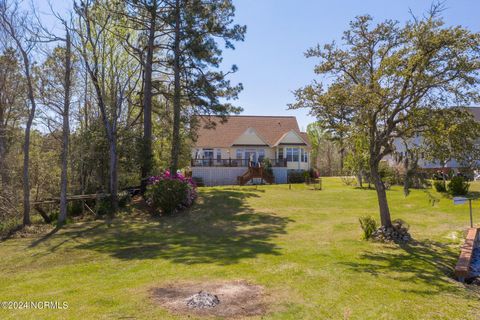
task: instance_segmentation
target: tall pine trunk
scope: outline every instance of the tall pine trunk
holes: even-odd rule
[[[9,184],[9,178],[6,166],[7,144],[6,133],[6,129],[4,125],[3,126],[4,120],[2,115],[0,115],[0,169],[0,177],[2,181],[1,182],[0,186],[4,186]]]
[[[71,50],[70,35],[67,28],[66,37],[65,66],[64,91],[64,102],[62,118],[62,139],[61,162],[61,168],[60,213],[58,219],[58,224],[61,225],[65,223],[67,218],[67,195],[68,173],[68,154],[70,130],[69,121],[70,99],[71,73]]]
[[[345,148],[343,146],[343,142],[342,145],[340,149],[340,174],[343,174],[344,168],[344,163],[345,159],[344,161],[345,155]]]
[[[143,125],[144,129],[143,138],[143,155],[141,173],[141,186],[142,194],[145,190],[146,186],[146,178],[151,175],[153,158],[152,151],[152,71],[154,47],[156,23],[155,25],[156,17],[156,1],[150,12],[151,13],[147,48],[147,52],[144,69],[143,107]]]
[[[117,139],[116,135],[115,124],[110,123],[107,114],[106,106],[104,102],[102,91],[98,79],[97,75],[91,70],[89,70],[92,79],[92,83],[95,89],[98,101],[98,105],[101,113],[102,122],[103,122],[109,146],[109,187],[111,196],[110,196],[112,211],[111,217],[113,217],[118,208],[118,182],[117,149]]]
[[[379,172],[379,162],[371,158],[370,165],[371,177],[373,181],[377,194],[378,203],[380,212],[381,225],[388,228],[392,226],[389,208],[387,199],[386,190],[383,182],[381,179]],[[375,156],[370,156],[373,158]]]
[[[31,225],[30,212],[30,181],[29,177],[30,141],[30,137],[31,129],[35,115],[36,109],[36,105],[34,97],[34,91],[30,67],[30,63],[27,52],[24,51],[20,44],[19,46],[22,56],[24,64],[26,80],[27,80],[28,97],[31,106],[26,125],[25,130],[25,138],[23,148],[24,157],[23,158],[23,174],[22,172],[23,180],[23,225]]]
[[[117,147],[117,141],[115,132],[110,132],[108,139],[109,143],[109,160],[110,178],[109,182],[110,192],[111,206],[112,212],[110,216],[113,217],[114,213],[118,210],[118,170]]]
[[[178,168],[178,161],[180,150],[180,117],[181,105],[180,60],[180,12],[180,0],[175,0],[175,12],[174,45],[174,88],[173,111],[173,129],[172,138],[171,161],[170,173],[175,176]]]

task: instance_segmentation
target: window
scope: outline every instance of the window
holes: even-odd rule
[[[242,159],[243,157],[243,149],[236,149],[236,158],[238,159]]]
[[[291,162],[293,159],[293,152],[291,148],[286,148],[286,157],[287,161]]]
[[[212,159],[214,158],[214,154],[213,149],[203,149],[203,157],[206,159]]]
[[[279,148],[278,151],[278,158],[279,160],[283,160],[284,158],[283,148]]]
[[[299,161],[299,154],[300,149],[296,148],[292,148],[293,152],[293,161]]]
[[[286,157],[287,161],[292,162],[298,162],[299,160],[300,149],[298,148],[286,148]]]
[[[305,149],[301,149],[302,153],[301,157],[301,161],[306,163],[307,161],[308,163],[308,153]]]
[[[216,149],[216,157],[217,161],[221,161],[221,155],[222,157],[221,153],[221,149]]]
[[[259,149],[258,152],[258,162],[262,162],[265,157],[265,150],[263,149]]]

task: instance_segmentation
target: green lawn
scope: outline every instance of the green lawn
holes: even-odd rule
[[[88,222],[69,225],[52,236],[8,240],[0,244],[0,300],[33,301],[55,300],[68,302],[69,308],[65,310],[0,310],[0,319],[183,319],[167,312],[149,298],[150,288],[173,282],[241,279],[264,286],[268,312],[263,318],[268,319],[479,319],[480,302],[478,290],[455,282],[451,277],[468,220],[468,206],[453,206],[451,200],[438,195],[440,202],[432,207],[424,190],[413,190],[409,198],[404,198],[401,188],[395,187],[388,192],[393,218],[402,218],[410,224],[415,243],[404,247],[362,241],[357,217],[369,214],[377,216],[375,191],[343,186],[339,178],[324,179],[324,191],[314,191],[303,185],[282,185],[251,187],[202,188],[199,201],[188,213],[154,220],[132,208],[108,226],[103,222]],[[480,223],[480,213],[476,202],[474,215]]]

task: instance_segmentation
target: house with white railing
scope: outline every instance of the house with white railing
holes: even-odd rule
[[[406,142],[398,138],[393,141],[393,145],[395,151],[384,159],[392,166],[402,163],[407,155],[409,149],[421,149],[423,143],[423,138],[419,133],[417,135]],[[441,171],[446,172],[450,170],[457,171],[467,168],[465,164],[453,158],[443,164],[438,161],[432,161],[425,158],[424,152],[420,152],[418,155],[418,165],[422,170],[433,172]],[[471,113],[476,121],[480,123],[480,107],[461,107]],[[473,162],[476,162],[476,167],[480,167],[480,159]],[[478,143],[480,143],[480,136]]]
[[[254,183],[258,180],[273,183],[287,183],[288,172],[297,171],[306,171],[310,169],[310,147],[306,133],[300,131],[296,118],[292,116],[239,116],[229,116],[223,121],[220,117],[204,116],[197,117],[199,125],[197,138],[191,153],[191,168],[193,177],[201,179],[207,185],[226,185],[250,183]]]

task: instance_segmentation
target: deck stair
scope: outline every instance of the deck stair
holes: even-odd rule
[[[248,170],[242,175],[237,177],[238,184],[240,185],[244,185],[254,178],[260,178],[264,181],[270,184],[274,183],[274,177],[263,167],[254,167],[252,166],[248,168]]]

